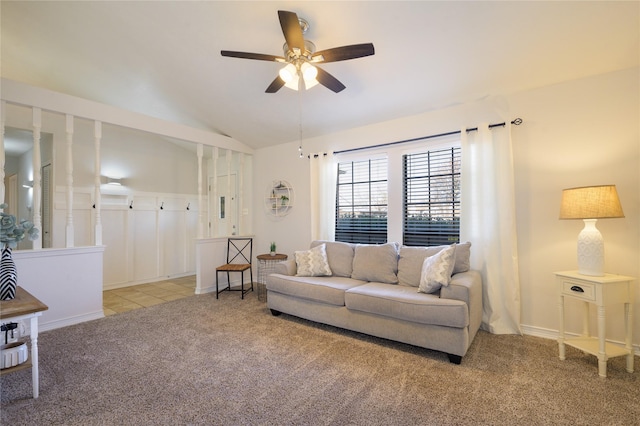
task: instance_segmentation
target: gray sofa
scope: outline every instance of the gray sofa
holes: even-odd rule
[[[310,250],[296,252],[294,257],[276,265],[275,271],[267,277],[267,303],[273,315],[284,313],[317,322],[447,353],[450,361],[459,364],[466,353],[480,326],[482,315],[482,282],[480,273],[469,269],[470,243],[433,247],[407,247],[392,243],[380,245],[367,245],[320,241],[313,241]],[[444,282],[433,284],[433,273],[437,276],[446,276]]]

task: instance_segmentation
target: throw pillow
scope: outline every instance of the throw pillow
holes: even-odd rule
[[[356,245],[353,263],[353,271],[350,278],[366,281],[394,284],[398,283],[397,271],[398,265],[398,247],[396,243],[388,243],[380,245],[376,245],[360,244]]]
[[[327,261],[326,248],[325,244],[322,244],[307,251],[297,251],[294,253],[297,267],[297,276],[328,276],[332,275],[332,272]]]
[[[470,251],[471,243],[469,242],[462,243],[456,244],[455,255],[455,262],[452,274],[455,274],[468,271],[470,270]]]
[[[426,258],[432,256],[449,247],[449,245],[443,245],[439,246],[422,247],[408,246],[402,246],[400,250],[398,264],[398,277],[400,285],[407,286],[418,287],[420,282],[422,266]],[[466,242],[455,245],[455,260],[452,275],[462,272],[467,272],[470,268],[470,252],[471,242]]]
[[[355,244],[340,242],[333,242],[316,240],[311,243],[311,248],[318,246],[322,244],[326,244],[326,250],[328,262],[333,276],[344,277],[351,277],[352,273],[354,253]]]
[[[451,275],[455,260],[455,244],[451,246],[441,251],[436,254],[425,259],[422,268],[419,291],[425,293],[432,293],[438,290],[443,286],[449,286]]]

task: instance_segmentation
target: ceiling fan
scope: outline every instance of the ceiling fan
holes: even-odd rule
[[[309,28],[308,22],[298,17],[296,13],[287,11],[278,11],[279,20],[286,42],[283,46],[284,56],[223,50],[221,52],[221,56],[277,62],[287,65],[280,70],[279,74],[267,88],[265,93],[274,93],[284,86],[297,90],[303,83],[306,90],[319,83],[336,93],[346,89],[344,85],[332,75],[318,67],[315,64],[341,61],[374,55],[374,47],[372,43],[367,43],[338,47],[320,51],[315,51],[315,45],[310,41],[304,39],[304,34]]]

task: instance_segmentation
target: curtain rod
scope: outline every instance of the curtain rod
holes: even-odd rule
[[[382,147],[390,146],[412,142],[429,139],[453,135],[461,134],[461,130],[448,132],[415,138],[392,142],[356,148],[338,151],[334,151],[334,154],[338,154]],[[502,127],[506,125],[506,122],[491,124],[488,126],[490,129],[496,127]],[[523,123],[523,121],[521,118],[517,118],[510,122],[515,125],[519,125]],[[474,128],[469,128],[464,130],[467,132],[477,131],[479,129],[476,127]]]

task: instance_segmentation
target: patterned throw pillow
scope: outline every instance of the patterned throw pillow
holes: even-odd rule
[[[322,244],[306,251],[295,251],[295,257],[297,268],[296,276],[331,276],[332,272],[329,266],[326,253],[326,244]]]
[[[443,250],[432,256],[426,258],[423,263],[419,287],[419,291],[425,293],[432,293],[438,290],[443,286],[449,286],[451,275],[455,261],[455,244]]]

